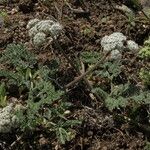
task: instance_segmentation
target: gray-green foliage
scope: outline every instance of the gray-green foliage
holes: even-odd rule
[[[56,74],[59,68],[59,64],[57,60],[52,60],[49,64],[49,66],[43,66],[42,64],[38,64],[36,59],[34,55],[27,50],[22,44],[10,44],[2,54],[0,60],[1,64],[5,66],[4,69],[0,70],[0,77],[5,78],[6,85],[11,84],[16,85],[19,89],[20,95],[23,90],[27,91],[26,92],[26,99],[24,109],[20,109],[16,110],[16,115],[19,121],[20,129],[23,131],[34,131],[37,127],[41,126],[48,129],[49,133],[55,133],[55,135],[62,144],[72,139],[74,134],[71,130],[72,126],[79,124],[80,122],[76,120],[72,120],[68,119],[65,113],[70,107],[70,103],[66,103],[64,91],[60,90],[56,90],[55,86],[52,83],[55,79]],[[5,90],[4,86],[2,85],[0,90],[1,102],[5,100],[5,96],[7,96]]]
[[[54,132],[57,137],[62,144],[65,144],[66,141],[70,141],[73,137],[73,132],[71,132],[71,127],[77,125],[81,123],[80,121],[67,119],[65,115],[65,111],[69,108],[71,104],[68,103],[61,99],[60,98],[64,95],[63,91],[56,91],[54,87],[51,83],[52,82],[40,80],[30,89],[27,102],[26,109],[27,110],[22,110],[17,112],[17,116],[20,121],[22,131],[30,130],[34,130],[36,127],[41,126],[47,128],[50,132]]]
[[[91,51],[92,52],[85,52],[87,51],[83,52],[82,51],[81,56],[82,60],[84,63],[93,64],[97,62],[100,57],[100,53]]]
[[[122,71],[121,66],[122,66],[122,62],[121,61],[117,61],[113,60],[115,61],[108,61],[106,62],[99,68],[93,72],[93,76],[98,77],[96,78],[104,79],[108,81],[109,81],[109,85],[106,86],[110,86],[109,91],[107,87],[103,87],[103,84],[99,85],[95,84],[93,90],[91,90],[95,93],[99,94],[100,96],[104,101],[107,108],[112,111],[112,110],[117,109],[128,107],[135,107],[133,106],[139,107],[142,105],[150,103],[150,99],[149,98],[150,94],[149,93],[150,91],[146,90],[145,91],[139,88],[134,85],[129,81],[130,77],[128,77],[128,82],[123,84],[121,83],[116,83],[115,81],[117,77],[119,77]],[[94,59],[94,56],[90,53],[86,52],[86,60],[85,62],[85,58],[84,54],[83,57],[81,54],[81,60],[83,60],[83,62],[92,65],[92,61],[90,60]],[[95,61],[93,61],[93,64],[95,64]]]
[[[139,0],[129,0],[130,4],[134,6],[133,7],[137,9],[141,8],[141,4]]]
[[[100,76],[106,78],[110,79],[108,80],[113,80],[114,77],[117,77],[121,72],[121,68],[120,70],[121,65],[121,61],[117,61],[109,62],[110,61],[107,62],[102,65],[102,69],[98,70],[95,71],[96,75],[96,76]]]
[[[0,85],[0,107],[5,107],[7,104],[7,102],[6,97],[7,99],[6,92],[5,85],[6,84],[2,83]]]
[[[37,62],[37,61],[34,55],[26,49],[26,47],[22,44],[12,44],[8,45],[5,51],[1,54],[0,63],[4,65],[5,67],[5,69],[1,69],[0,72],[0,77],[3,77],[7,79],[8,81],[7,85],[8,84],[12,84],[16,85],[20,87],[20,86],[24,86],[29,87],[30,81],[32,79],[32,75],[35,69],[34,70],[34,66]]]
[[[150,148],[150,142],[147,141],[145,146],[144,149],[145,150],[149,150]]]
[[[21,123],[21,128],[22,130],[29,129],[33,129],[38,125],[42,124],[43,118],[44,120],[43,114],[40,114],[40,110],[42,110],[46,104],[48,105],[52,105],[55,100],[58,100],[63,93],[64,92],[59,91],[55,91],[54,86],[49,82],[41,80],[41,81],[36,82],[34,86],[31,88],[30,89],[28,96],[27,104],[25,114],[25,116],[23,110],[21,113],[20,111],[18,116],[19,116]],[[22,116],[20,116],[21,114],[22,112]]]
[[[5,64],[6,66],[6,64],[10,66],[12,66],[16,68],[21,68],[25,69],[29,67],[32,69],[36,62],[36,60],[34,56],[31,52],[29,52],[23,44],[9,44],[6,49],[2,54],[1,59],[0,57],[0,62]]]
[[[143,62],[145,63],[145,60],[148,60],[149,62],[150,58],[150,38],[149,36],[148,41],[147,39],[144,43],[143,49],[142,47],[139,52],[139,56],[141,57]],[[148,86],[150,85],[150,68],[148,63],[147,62],[143,68],[142,67],[139,73],[139,75],[145,85]]]
[[[144,42],[144,44],[143,48],[141,48],[139,52],[139,56],[144,59],[150,59],[150,36],[149,39]]]
[[[139,75],[145,85],[150,85],[150,69],[141,68],[140,73],[139,71]]]

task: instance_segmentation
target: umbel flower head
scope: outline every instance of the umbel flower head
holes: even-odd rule
[[[135,51],[138,50],[139,47],[138,44],[131,40],[127,40],[127,37],[122,34],[123,33],[117,32],[112,33],[111,35],[107,36],[107,35],[103,37],[101,41],[101,45],[103,48],[103,50],[107,52],[107,51],[111,51],[110,55],[110,59],[120,59],[122,56],[122,51],[126,50],[126,49],[131,51]],[[125,41],[128,44],[124,45]]]
[[[14,110],[14,108],[13,104],[9,104],[9,105],[3,108],[0,108],[0,133],[6,133],[11,132],[12,129],[17,127],[19,123],[19,121],[17,119],[16,115],[13,114]]]
[[[54,39],[52,38],[57,38],[60,33],[61,33],[63,28],[61,24],[58,22],[51,20],[45,20],[33,19],[29,21],[27,25],[27,29],[29,30],[29,36],[31,39],[31,40],[35,47],[37,47],[41,46],[45,43],[46,43],[49,38],[51,42]]]
[[[140,57],[146,59],[150,59],[150,37],[144,42],[144,46],[140,49],[139,53]]]

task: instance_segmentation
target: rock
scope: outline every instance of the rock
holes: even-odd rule
[[[120,5],[116,5],[116,9],[123,11],[128,17],[130,17],[134,18],[135,16],[135,15],[134,11],[125,5],[121,5],[120,7]]]

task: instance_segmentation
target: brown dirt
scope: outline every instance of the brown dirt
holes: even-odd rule
[[[74,9],[78,9],[81,7],[87,13],[76,13],[72,11],[66,6],[64,5],[63,0],[57,0],[48,7],[33,0],[25,0],[27,1],[20,0],[0,7],[0,9],[8,13],[8,18],[7,27],[0,28],[0,51],[4,50],[7,44],[14,42],[15,43],[24,43],[28,46],[30,50],[36,52],[39,61],[44,62],[62,54],[55,52],[56,47],[52,46],[51,51],[47,47],[44,52],[35,50],[29,42],[29,39],[26,27],[28,21],[33,18],[38,18],[43,19],[52,16],[59,20],[64,25],[64,34],[59,37],[59,42],[66,53],[71,57],[73,57],[82,51],[101,51],[100,41],[103,36],[117,31],[125,34],[129,39],[133,39],[140,45],[142,45],[144,41],[150,34],[150,23],[145,19],[139,19],[134,27],[130,25],[127,17],[120,11],[113,8],[124,1],[114,0],[85,0],[82,4],[82,0],[70,0],[69,2]],[[129,124],[116,122],[112,118],[112,114],[99,106],[99,102],[94,101],[90,98],[86,96],[86,91],[82,90],[82,86],[74,89],[73,88],[70,94],[70,101],[73,102],[76,107],[74,111],[73,116],[77,118],[84,118],[84,123],[76,129],[77,134],[75,139],[65,145],[61,146],[57,143],[43,131],[37,131],[37,133],[31,134],[31,137],[28,136],[20,141],[16,145],[14,149],[31,149],[44,149],[77,150],[140,150],[144,149],[145,143],[145,138],[144,133],[139,130],[131,130]],[[9,135],[0,135],[0,149],[11,149],[10,144],[14,142],[17,138],[15,134]],[[64,76],[63,84],[65,84],[72,80],[70,77],[74,72],[66,64],[65,58],[61,57],[63,61],[62,72]],[[138,67],[138,63],[135,65],[133,61],[133,64],[125,66],[129,68],[128,73],[134,73]],[[89,34],[84,34],[83,30],[88,27],[91,31]],[[59,17],[56,6],[61,10],[62,15]],[[136,13],[137,17],[143,17],[142,13]],[[83,98],[78,95],[79,91],[83,93]],[[133,57],[129,55],[123,57]],[[130,67],[133,70],[130,72]],[[101,21],[105,19],[107,21]],[[70,70],[69,75],[68,70]]]

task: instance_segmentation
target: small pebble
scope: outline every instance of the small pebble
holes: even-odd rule
[[[11,13],[11,15],[15,14],[19,11],[15,8],[13,8],[10,13]]]

